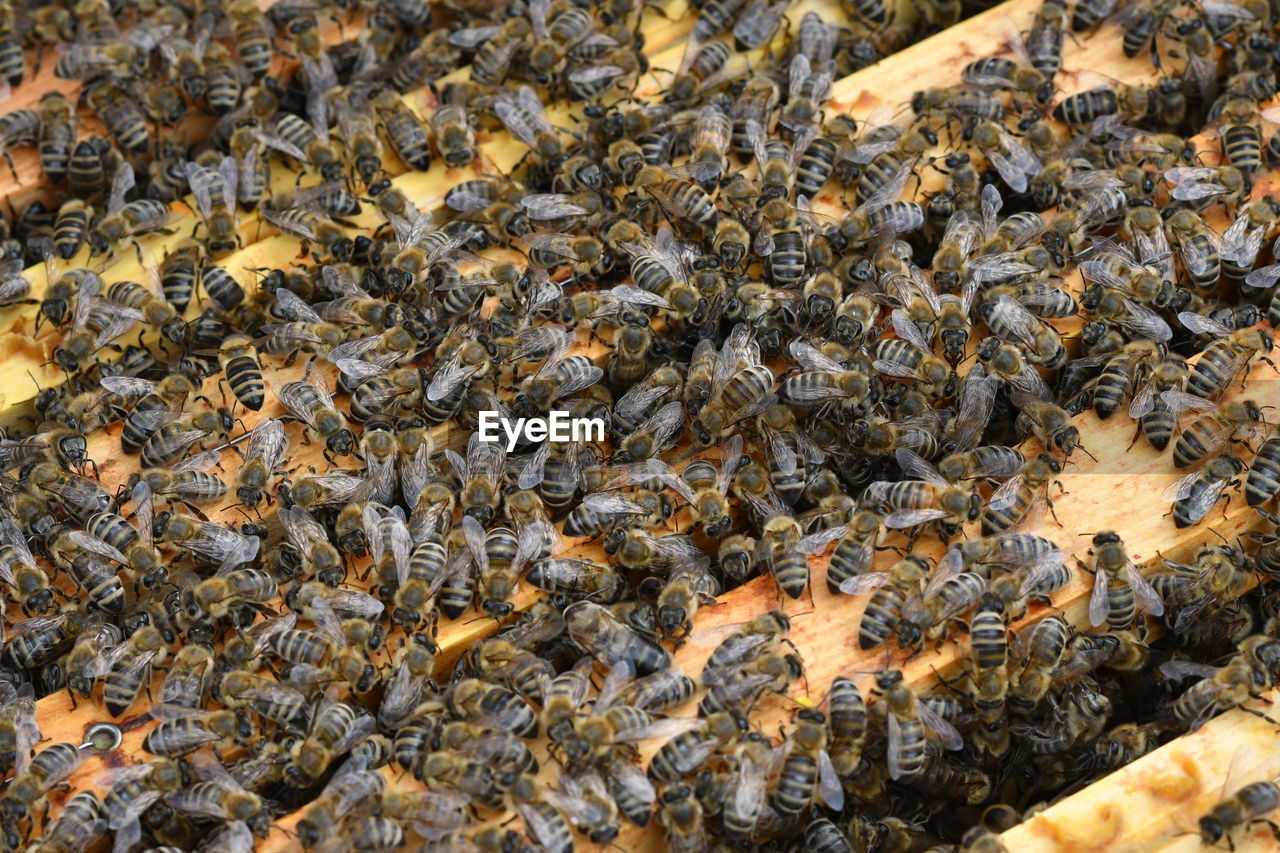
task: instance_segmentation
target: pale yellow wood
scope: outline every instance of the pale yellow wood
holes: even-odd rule
[[[1247,784],[1280,775],[1280,750],[1276,749],[1276,726],[1250,713],[1235,709],[1208,722],[1198,730],[1182,736],[1038,814],[1000,836],[1009,849],[1025,853],[1061,853],[1094,850],[1182,853],[1213,849],[1203,846],[1197,834],[1197,820],[1218,802]],[[1275,850],[1277,842],[1264,824],[1249,831],[1241,830],[1231,835],[1236,850]],[[1272,691],[1266,701],[1253,703],[1250,707],[1275,716],[1280,695]]]

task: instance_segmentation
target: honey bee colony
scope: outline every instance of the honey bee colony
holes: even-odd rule
[[[0,845],[13,850],[388,851],[752,850],[797,851],[1272,849],[1280,842],[1280,387],[1270,355],[1280,318],[1279,4],[1263,0],[666,0],[150,2],[0,0],[0,177],[10,210],[0,234],[0,575],[7,603],[0,656]]]

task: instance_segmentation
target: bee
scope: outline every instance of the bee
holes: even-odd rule
[[[1222,447],[1240,430],[1247,429],[1262,421],[1262,414],[1257,404],[1251,400],[1236,401],[1215,406],[1209,401],[1192,394],[1171,390],[1163,393],[1161,399],[1175,414],[1191,409],[1211,410],[1198,418],[1180,434],[1174,448],[1174,463],[1176,467],[1187,467],[1198,462]]]
[[[882,503],[894,509],[884,520],[884,526],[893,529],[901,529],[936,521],[947,531],[958,529],[966,521],[977,520],[981,511],[981,500],[971,483],[952,484],[943,477],[934,466],[909,449],[900,446],[894,453],[905,474],[914,478],[898,482],[879,481],[870,485],[863,497],[871,503]]]
[[[619,622],[603,607],[590,601],[578,601],[568,607],[564,614],[569,636],[593,656],[611,666],[624,661],[629,663],[637,674],[645,675],[670,667],[670,655],[654,641],[641,635]]]
[[[326,696],[313,714],[310,729],[306,737],[297,742],[290,750],[290,760],[284,771],[286,779],[302,787],[311,784],[322,775],[335,758],[346,753],[371,734],[376,724],[371,716],[358,712],[355,707],[345,702],[331,701]]]
[[[163,512],[157,515],[154,523],[155,539],[176,545],[224,566],[234,566],[252,560],[256,555],[260,542],[256,537],[246,535],[212,522],[203,522],[178,513]],[[202,608],[218,615],[226,614],[227,608],[215,603],[222,599],[236,597],[242,587],[251,598],[267,599],[275,595],[275,582],[257,570],[243,570],[243,574],[233,577],[220,576],[208,579],[196,595],[197,601],[208,600],[210,606]]]
[[[1217,338],[1204,349],[1188,377],[1187,390],[1191,393],[1207,399],[1212,399],[1222,393],[1234,378],[1255,358],[1265,360],[1273,345],[1270,335],[1264,331],[1250,328],[1234,330],[1204,316],[1190,312],[1182,312],[1178,319],[1192,333],[1213,335]]]
[[[105,215],[89,233],[88,237],[93,254],[103,254],[124,239],[143,233],[163,229],[169,218],[170,212],[168,206],[161,202],[150,199],[142,199],[128,203],[124,201],[125,195],[134,185],[134,172],[128,162],[121,162],[113,178]]]
[[[49,578],[37,563],[17,522],[5,515],[0,521],[0,567],[0,576],[9,586],[10,596],[28,617],[32,613],[46,613],[55,608]]]
[[[46,177],[53,183],[60,184],[67,179],[73,152],[76,146],[75,112],[64,94],[55,91],[47,93],[41,98],[39,106],[40,125],[38,144],[41,166]]]
[[[918,699],[903,682],[902,672],[895,670],[884,670],[876,674],[876,694],[885,706],[885,718],[888,736],[888,767],[890,777],[896,780],[912,780],[926,771],[927,731],[932,730],[945,749],[955,750],[963,747],[963,739],[955,728]]]
[[[703,820],[703,810],[690,785],[678,784],[665,789],[660,797],[657,818],[665,833],[665,842],[674,853],[687,853],[704,849],[707,844]],[[715,0],[705,8],[713,8]]]
[[[991,93],[965,87],[931,89],[919,91],[914,94],[911,101],[911,108],[916,115],[939,113],[998,122],[1004,118],[1004,107],[1002,102]]]
[[[1078,92],[1063,99],[1053,108],[1053,117],[1072,127],[1085,127],[1100,117],[1114,115],[1126,121],[1139,120],[1147,116],[1153,107],[1153,90],[1143,86],[1120,85],[1113,88],[1101,87]]]
[[[945,574],[938,571],[923,590],[913,592],[901,606],[901,614],[894,629],[901,647],[918,646],[924,638],[935,638],[944,635],[953,620],[972,608],[982,599],[987,587],[986,579],[976,573]]]
[[[1196,729],[1212,716],[1222,711],[1242,705],[1260,688],[1266,689],[1276,682],[1276,642],[1265,635],[1253,635],[1240,643],[1234,655],[1221,667],[1207,669],[1193,664],[1189,667],[1183,662],[1167,662],[1163,668],[1169,677],[1178,677],[1187,668],[1190,674],[1206,674],[1205,678],[1190,687],[1172,703],[1171,714],[1175,721],[1191,730]]]
[[[69,743],[54,743],[37,752],[28,762],[19,762],[18,771],[11,781],[6,793],[5,811],[10,820],[16,820],[33,815],[46,803],[46,796],[51,790],[78,769],[89,756],[88,750]]]
[[[1164,611],[1163,603],[1151,584],[1141,573],[1131,560],[1123,542],[1117,534],[1107,531],[1093,536],[1092,567],[1081,563],[1081,567],[1094,574],[1094,585],[1090,600],[1089,613],[1091,624],[1097,627],[1105,622],[1111,630],[1122,631],[1131,627],[1135,613],[1139,609],[1154,616],[1162,616]]]
[[[58,853],[67,853],[93,845],[103,838],[108,829],[107,816],[96,793],[89,791],[81,791],[69,798],[56,819],[51,820],[45,829],[40,843],[41,849]]]
[[[1039,159],[999,124],[992,121],[981,121],[972,129],[972,143],[988,160],[1008,186],[1017,193],[1026,192],[1030,179],[1040,173],[1043,167]]]
[[[430,123],[436,143],[437,152],[448,168],[463,168],[478,158],[478,152],[475,133],[465,109],[459,105],[443,104],[431,116]]]
[[[895,309],[892,319],[897,338],[880,339],[874,347],[872,366],[878,371],[888,376],[914,380],[926,394],[943,395],[954,386],[956,378],[954,370],[944,360],[931,355],[932,347],[915,325],[901,309]]]
[[[307,208],[295,207],[278,212],[265,208],[261,211],[263,218],[283,232],[309,242],[313,257],[324,257],[331,261],[344,262],[350,259],[354,246],[353,241],[342,228],[323,214]],[[324,251],[318,254],[316,247]]]
[[[481,43],[473,58],[471,76],[473,82],[488,85],[500,84],[506,77],[511,59],[530,35],[531,27],[529,18],[519,16],[508,20],[494,36],[488,37]],[[456,47],[472,47],[462,39],[465,31],[450,36],[449,43]]]
[[[254,835],[265,837],[272,823],[270,812],[261,798],[243,787],[214,757],[199,753],[190,760],[200,781],[166,796],[166,802],[180,813],[213,817],[223,821],[243,821]]]
[[[1010,46],[1018,60],[1001,57],[985,57],[970,62],[961,70],[961,80],[965,83],[974,86],[1002,89],[1007,88],[1031,97],[1034,102],[1040,105],[1047,105],[1052,98],[1053,90],[1052,80],[1034,66],[1020,35],[1015,39],[1011,31]]]
[[[1273,435],[1260,444],[1254,457],[1249,466],[1249,472],[1245,484],[1245,497],[1247,505],[1256,507],[1264,504],[1280,493],[1280,437]]]
[[[1048,486],[1061,471],[1061,463],[1048,454],[1041,454],[1026,464],[1023,470],[1008,480],[992,494],[982,515],[982,534],[988,536],[1005,531],[1033,517],[1037,506],[1042,502],[1052,509],[1052,503],[1047,496]]]
[[[1198,822],[1199,834],[1204,844],[1215,846],[1236,827],[1248,827],[1257,822],[1265,823],[1272,829],[1273,834],[1280,833],[1268,816],[1280,807],[1280,786],[1273,780],[1262,780],[1246,785],[1214,805]]]
[[[63,369],[71,373],[81,368],[81,364],[94,355],[103,347],[120,336],[142,317],[142,313],[135,309],[112,304],[102,296],[103,281],[96,273],[85,273],[81,279],[71,328],[54,350],[53,361]],[[62,293],[55,292],[48,295],[42,306],[42,311],[60,318],[63,308],[57,303],[61,301]]]
[[[304,379],[287,383],[275,392],[280,402],[293,416],[306,425],[326,441],[327,454],[349,455],[355,443],[354,435],[348,427],[344,416],[334,407],[331,395],[318,373],[313,377],[309,365]]]
[[[126,647],[115,659],[104,679],[104,701],[109,712],[114,716],[121,716],[134,701],[144,681],[150,682],[151,667],[163,662],[168,652],[168,643],[157,628],[148,626],[138,630],[126,642]]]
[[[1071,417],[1069,412],[1054,404],[1032,399],[1021,399],[1019,403],[1022,409],[1016,422],[1020,430],[1035,436],[1048,450],[1061,453],[1064,458],[1069,458],[1076,448],[1083,448],[1079,441],[1079,430],[1071,424]]]
[[[93,208],[78,200],[73,199],[66,202],[59,208],[53,234],[53,248],[57,255],[64,259],[69,259],[79,252],[85,241],[94,212]]]
[[[859,626],[859,645],[865,649],[872,648],[886,641],[898,626],[902,618],[902,608],[911,595],[918,592],[929,575],[929,565],[919,558],[907,558],[893,565],[887,573],[865,573],[850,577],[840,583],[839,592],[846,594],[861,594],[874,590],[868,602]]]
[[[178,460],[193,449],[208,450],[208,446],[227,439],[234,422],[228,409],[221,408],[217,410],[207,410],[179,417],[172,417],[172,413],[160,409],[155,417],[141,421],[144,426],[157,425],[156,429],[143,444],[141,451],[141,464],[149,469],[163,467]]]
[[[698,182],[715,173],[716,165],[704,163],[678,170],[648,164],[638,171],[631,185],[635,189],[643,192],[654,198],[669,215],[699,228],[712,229],[717,225],[719,213],[714,201]],[[695,180],[685,177],[686,173]]]

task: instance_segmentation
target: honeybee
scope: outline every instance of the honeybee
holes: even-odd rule
[[[349,455],[355,443],[354,435],[348,427],[344,416],[334,407],[331,395],[318,373],[313,376],[310,363],[303,379],[285,384],[275,392],[282,405],[296,418],[307,425],[326,441],[327,453]]]
[[[969,483],[953,484],[942,477],[935,467],[914,452],[906,448],[898,448],[894,455],[905,473],[917,479],[898,482],[879,481],[870,485],[863,496],[867,501],[889,505],[893,510],[884,520],[885,526],[894,529],[908,528],[935,521],[939,522],[945,531],[957,529],[966,521],[977,520],[981,511],[981,499],[974,487]]]
[[[1095,626],[1105,623],[1113,630],[1125,630],[1131,627],[1136,610],[1140,609],[1154,616],[1161,616],[1164,611],[1163,603],[1151,584],[1134,565],[1120,537],[1113,532],[1103,532],[1093,536],[1092,567],[1080,563],[1082,568],[1093,573],[1095,578],[1089,606],[1090,622]]]
[[[896,670],[884,670],[876,675],[876,692],[885,706],[885,718],[888,736],[888,770],[892,779],[914,779],[926,770],[927,732],[932,731],[946,749],[955,750],[963,747],[963,739],[955,727],[922,703],[903,682],[902,673]]]
[[[1208,399],[1216,398],[1255,358],[1269,361],[1266,357],[1274,345],[1269,333],[1256,329],[1233,330],[1205,316],[1191,312],[1181,312],[1177,319],[1192,333],[1213,335],[1217,338],[1204,349],[1188,377],[1187,391]]]

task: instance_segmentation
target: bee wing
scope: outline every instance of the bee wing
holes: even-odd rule
[[[891,311],[891,322],[896,335],[926,353],[931,352],[931,347],[928,341],[918,328],[915,323],[903,309],[898,308]]]
[[[323,321],[316,311],[298,295],[284,288],[278,288],[275,293],[275,303],[274,312],[288,320],[312,323],[318,323]]]
[[[118,212],[123,205],[126,194],[134,187],[136,182],[134,170],[129,161],[122,159],[113,176],[108,198],[107,211],[108,215]]]
[[[818,793],[824,803],[830,808],[838,812],[844,808],[844,793],[841,780],[835,769],[830,755],[826,749],[821,749],[818,754],[818,762],[819,776]]]
[[[1022,487],[1024,480],[1021,474],[1006,481],[992,494],[988,504],[988,509],[998,511],[1005,509],[1015,502]]]
[[[436,402],[448,396],[462,383],[473,375],[480,369],[480,365],[466,365],[461,362],[461,353],[458,349],[448,359],[434,374],[428,386],[427,393],[427,399],[431,402]]]
[[[1095,574],[1093,587],[1090,598],[1089,611],[1090,624],[1094,627],[1102,625],[1106,620],[1110,610],[1110,603],[1107,590],[1108,581],[1105,571],[1098,569]]]
[[[573,341],[573,336],[561,325],[547,324],[522,331],[517,337],[519,343],[508,357],[509,362],[517,362],[540,355],[546,355],[547,363],[557,363],[563,359]],[[542,235],[553,237],[566,236],[564,235]]]
[[[1233,330],[1211,318],[1192,312],[1180,312],[1177,316],[1180,323],[1191,332],[1198,334],[1207,334],[1222,337],[1229,336]]]
[[[1138,420],[1155,409],[1154,386],[1149,382],[1143,385],[1131,400],[1128,410],[1128,414],[1131,419]]]
[[[907,509],[893,511],[885,520],[885,526],[892,529],[904,529],[948,517],[948,513],[942,509],[923,508],[919,509]]]
[[[1187,488],[1188,494],[1180,496],[1177,500],[1185,502],[1184,509],[1187,515],[1193,522],[1197,522],[1204,518],[1217,502],[1230,480],[1218,479],[1206,485],[1197,492],[1190,489],[1190,483]]]
[[[314,230],[309,226],[264,207],[259,211],[263,218],[273,225],[283,233],[293,235],[310,240],[317,240]]]
[[[597,697],[592,709],[593,713],[600,713],[609,708],[615,703],[622,690],[635,679],[635,670],[630,661],[622,660],[611,665],[608,673],[598,692]]]
[[[560,193],[536,193],[524,196],[521,200],[521,204],[531,219],[540,220],[555,219],[571,216],[585,215],[591,212],[587,209],[574,203],[571,195]]]
[[[763,807],[769,773],[769,768],[753,761],[750,756],[745,756],[739,765],[731,802],[727,807],[732,809],[733,815],[748,820],[758,814]]]
[[[189,187],[196,201],[198,210],[203,218],[207,220],[213,212],[213,202],[211,192],[212,186],[218,178],[216,173],[212,170],[193,162],[186,162],[185,167]]]
[[[128,560],[121,552],[109,544],[82,531],[74,530],[69,532],[69,538],[80,547],[89,552],[122,564],[127,564]]]
[[[307,511],[299,507],[293,507],[282,507],[278,512],[278,517],[291,544],[300,551],[307,552],[313,542],[329,542],[323,526]]]
[[[872,592],[885,582],[889,576],[887,572],[869,572],[844,579],[840,584],[839,589],[842,594],[853,595],[862,595]]]
[[[917,701],[917,708],[922,722],[936,734],[944,748],[948,750],[958,750],[963,748],[963,738],[953,725],[925,704]]]
[[[288,441],[283,424],[278,420],[273,418],[262,421],[253,431],[247,445],[245,461],[260,460],[269,471],[274,470],[283,458],[288,446]]]
[[[450,33],[448,40],[450,45],[467,49],[474,48],[495,37],[502,29],[501,25],[484,25],[459,29]]]
[[[806,341],[798,339],[791,342],[789,346],[789,351],[799,364],[810,370],[832,373],[843,373],[844,369],[840,364]]]
[[[1028,173],[1015,156],[1011,152],[1002,152],[997,149],[990,149],[985,152],[989,161],[1006,184],[1017,193],[1022,193],[1026,191],[1028,184]],[[1037,174],[1039,169],[1031,173],[1031,175]]]
[[[940,486],[948,486],[946,479],[941,476],[933,465],[910,449],[900,447],[895,452],[895,458],[905,475],[910,479],[916,479]]]
[[[1251,266],[1263,244],[1267,228],[1254,226],[1248,214],[1242,214],[1221,234],[1221,258],[1234,261],[1240,266],[1247,268]]]
[[[681,428],[683,421],[683,405],[677,400],[666,404],[653,415],[637,427],[636,432],[652,432],[654,436],[654,446],[659,447],[664,446],[671,437]]]
[[[694,717],[672,717],[654,721],[648,724],[621,731],[613,739],[615,743],[632,743],[645,740],[656,739],[669,739],[702,728],[705,722],[700,718]]]
[[[648,513],[648,509],[641,505],[629,499],[611,492],[595,492],[583,497],[582,504],[595,513],[601,515],[611,515],[634,514],[643,515]]]
[[[1272,264],[1252,270],[1246,277],[1245,282],[1248,287],[1259,289],[1264,289],[1272,287],[1280,280],[1280,264]]]
[[[664,298],[659,295],[628,284],[623,284],[613,287],[610,293],[620,301],[633,306],[646,306],[662,309],[671,308],[670,303]]]
[[[982,303],[988,324],[993,320],[1019,342],[1033,351],[1037,348],[1033,330],[1039,327],[1044,322],[1034,316],[1025,306],[1006,294],[1000,294],[995,299]]]
[[[487,535],[482,525],[473,516],[464,516],[461,522],[466,543],[474,561],[477,567],[482,574],[488,570],[488,559],[485,544]]]
[[[870,213],[886,205],[899,199],[909,179],[914,173],[914,167],[919,157],[913,157],[907,159],[898,169],[891,178],[863,202],[855,212]]]
[[[132,492],[131,497],[135,504],[135,522],[141,533],[142,539],[147,546],[154,545],[153,538],[154,505],[152,491],[148,483],[144,480],[139,480]]]
[[[696,500],[694,493],[686,482],[663,460],[654,457],[646,460],[649,475],[660,479],[666,486],[674,491],[689,505],[693,505]]]
[[[527,461],[518,478],[517,483],[520,489],[528,489],[533,488],[542,481],[546,461],[549,457],[552,445],[548,442],[540,446]]]
[[[744,440],[741,434],[735,433],[720,447],[720,465],[717,480],[717,489],[722,495],[727,493],[734,473],[744,459],[743,454]]]
[[[37,568],[37,563],[27,544],[25,536],[14,519],[7,515],[0,518],[0,543],[11,548],[18,561],[31,568]],[[7,563],[0,563],[0,578],[11,585],[14,581],[11,569]]]
[[[801,551],[810,554],[818,554],[823,552],[830,543],[843,538],[848,532],[847,525],[839,525],[811,533],[802,538],[798,546]]]
[[[493,106],[494,112],[507,130],[531,148],[537,148],[537,139],[535,127],[526,120],[524,114],[512,101],[509,96],[499,95]]]
[[[886,715],[888,744],[887,749],[887,762],[890,778],[896,780],[900,778],[903,772],[902,761],[904,743],[901,726],[896,715],[890,710]]]
[[[624,395],[617,400],[614,409],[616,415],[621,419],[630,421],[647,411],[650,406],[672,389],[672,385],[652,385],[638,384],[632,386]]]
[[[1201,476],[1201,472],[1196,470],[1179,478],[1161,491],[1161,499],[1165,501],[1181,501],[1188,497]]]
[[[962,380],[958,394],[959,402],[957,414],[951,430],[952,438],[957,451],[965,451],[973,449],[988,425],[1000,382],[997,377],[987,375],[982,364],[975,364]]]
[[[1155,589],[1132,561],[1128,561],[1124,568],[1124,577],[1134,592],[1138,608],[1154,616],[1161,616],[1164,612],[1164,603]]]
[[[681,534],[672,534],[664,536],[653,537],[651,541],[656,552],[666,563],[679,565],[687,561],[691,562],[701,560],[704,556],[701,551],[688,536]]]
[[[129,649],[129,642],[121,642],[112,647],[101,650],[83,669],[83,676],[90,678],[98,678],[106,675],[115,669],[116,665]]]
[[[1214,408],[1214,404],[1210,401],[1196,395],[1177,389],[1168,389],[1161,393],[1160,400],[1167,409],[1178,415],[1190,410],[1208,410]]]

